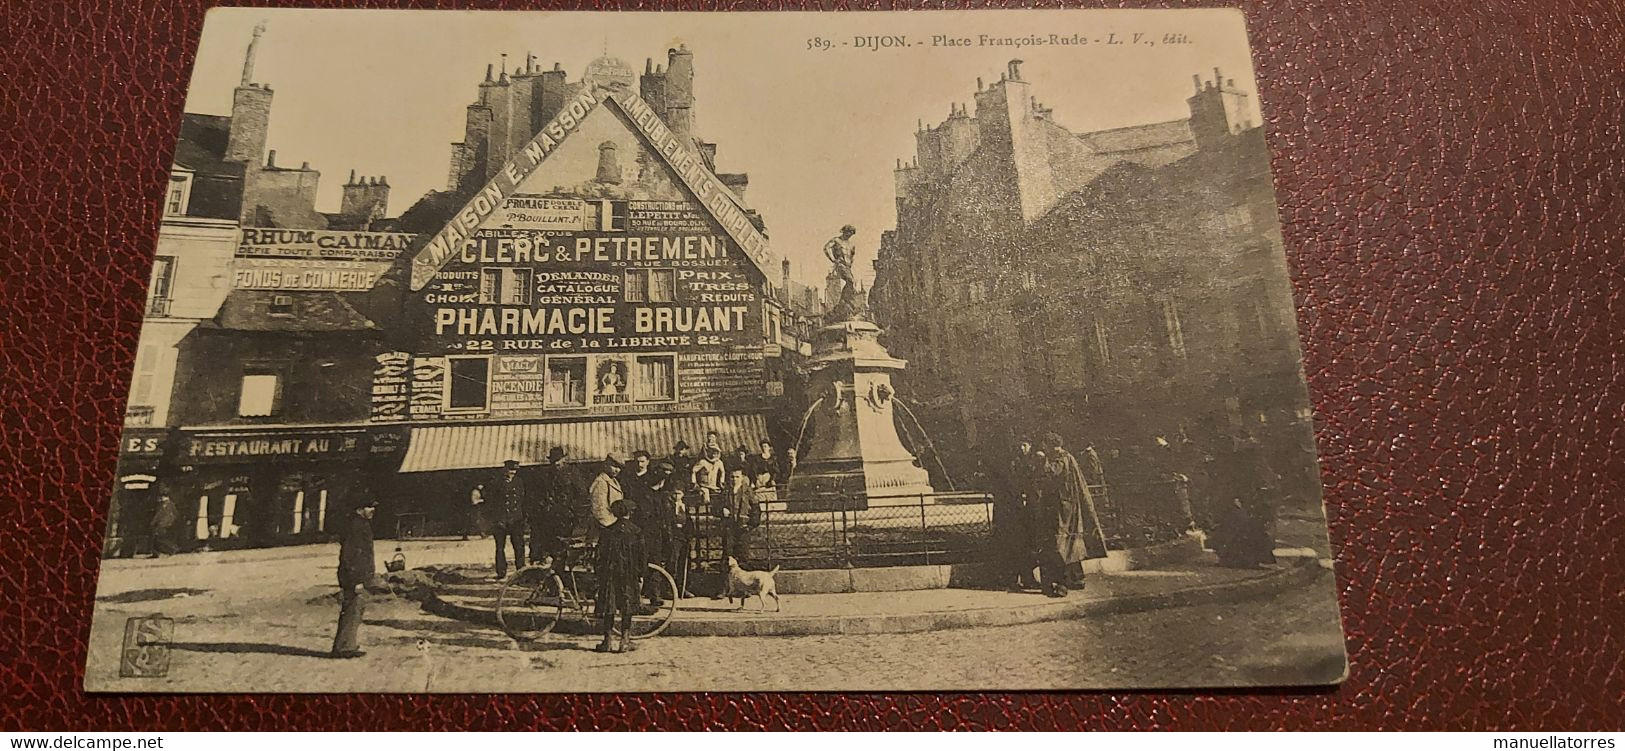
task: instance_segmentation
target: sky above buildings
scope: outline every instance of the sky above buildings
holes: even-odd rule
[[[858,226],[859,269],[866,278],[882,232],[895,226],[894,165],[913,156],[916,124],[941,122],[953,104],[972,105],[978,76],[991,85],[1016,57],[1033,92],[1059,123],[1076,132],[1184,118],[1196,73],[1209,80],[1216,66],[1252,96],[1253,122],[1261,122],[1242,16],[1234,11],[1085,11],[681,14],[627,13],[341,11],[216,8],[207,17],[187,100],[187,112],[227,115],[254,24],[267,22],[256,57],[254,79],[276,91],[268,139],[280,166],[308,163],[322,173],[317,209],[334,212],[350,169],[362,175],[388,175],[392,215],[400,213],[430,189],[445,189],[451,144],[463,138],[465,114],[489,63],[515,70],[533,53],[541,67],[559,63],[576,81],[589,61],[608,52],[642,71],[647,57],[663,65],[667,49],[684,43],[694,52],[696,134],[719,145],[718,170],[750,174],[747,202],[766,219],[774,253],[791,260],[796,278],[816,283],[826,270],[821,247],[844,223]],[[1088,40],[1081,45],[1009,46],[988,43],[1051,34]],[[859,38],[900,37],[907,46],[866,47]],[[1184,35],[1185,44],[1163,44],[1168,34]],[[968,40],[965,46],[944,44],[950,38]]]

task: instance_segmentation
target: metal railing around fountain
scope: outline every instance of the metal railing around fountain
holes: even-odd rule
[[[824,499],[800,504],[793,499],[764,502],[755,526],[749,529],[749,566],[755,568],[811,569],[971,563],[994,558],[995,503],[992,493],[971,491],[869,497],[867,503],[837,503]],[[1142,547],[1176,539],[1190,528],[1189,498],[1185,484],[1176,480],[1090,486],[1095,506],[1111,549]],[[701,566],[720,564],[723,520],[700,514],[690,519],[692,561]],[[809,507],[825,509],[816,511],[791,511]]]

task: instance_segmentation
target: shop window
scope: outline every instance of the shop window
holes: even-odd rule
[[[626,302],[644,302],[648,299],[647,292],[647,271],[639,269],[632,269],[624,272],[624,298]]]
[[[175,258],[171,256],[157,256],[154,262],[148,295],[147,316],[167,316],[169,313],[172,295],[175,269]]]
[[[165,216],[174,216],[185,215],[188,207],[191,182],[191,175],[181,172],[174,172],[171,176],[165,201],[164,212]]]
[[[585,356],[571,356],[569,357],[548,357],[547,362],[547,379],[546,404],[550,407],[559,407],[586,406],[586,377],[587,364]]]
[[[667,303],[675,301],[675,271],[670,269],[632,269],[624,272],[625,302],[642,302]]]
[[[239,417],[267,417],[274,416],[279,412],[280,402],[281,378],[277,373],[261,370],[249,370],[244,373],[241,383],[238,412]]]
[[[489,356],[447,356],[449,377],[447,383],[446,412],[477,412],[486,410],[488,406],[491,361]]]
[[[650,271],[650,276],[648,288],[648,301],[653,302],[675,302],[675,271],[670,269],[656,269]]]
[[[637,374],[635,389],[636,400],[642,402],[652,402],[671,401],[675,399],[675,355],[641,355],[636,358]]]
[[[481,304],[510,305],[531,305],[533,270],[526,268],[502,267],[481,269],[480,300]]]

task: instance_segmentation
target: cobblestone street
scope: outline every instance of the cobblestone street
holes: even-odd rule
[[[665,637],[643,642],[636,652],[618,655],[594,654],[590,638],[557,635],[522,649],[498,630],[424,613],[415,602],[385,595],[372,597],[362,633],[368,656],[346,662],[326,658],[337,609],[325,547],[315,546],[298,557],[277,559],[274,551],[244,551],[207,564],[206,559],[112,562],[104,572],[86,683],[91,690],[144,691],[463,691],[760,690],[766,688],[817,690],[992,689],[1212,686],[1333,681],[1342,672],[1342,641],[1329,574],[1278,593],[1241,601],[1027,625],[947,630],[926,633],[795,637]],[[118,652],[126,617],[159,612],[176,620],[171,670],[165,678],[117,678]],[[415,565],[465,555],[466,546],[408,550]],[[165,589],[148,588],[159,579]]]

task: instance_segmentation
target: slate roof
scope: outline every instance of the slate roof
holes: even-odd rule
[[[374,331],[379,329],[378,325],[360,313],[336,292],[284,292],[253,290],[234,290],[228,294],[215,319],[199,325],[205,328],[235,331],[307,333]],[[288,314],[273,314],[270,309],[278,296],[290,298],[290,309]]]
[[[1080,134],[1079,138],[1097,151],[1106,153],[1134,151],[1194,141],[1187,118],[1163,122],[1139,125]]]
[[[173,158],[174,163],[193,172],[194,178],[187,210],[187,216],[233,219],[238,218],[242,199],[244,163],[224,161],[230,122],[230,117],[188,113],[183,115],[180,137]]]
[[[240,178],[244,172],[244,163],[224,161],[224,156],[227,144],[230,118],[226,116],[204,115],[188,113],[183,115],[180,137],[174,157],[175,163],[202,175],[234,177]]]

